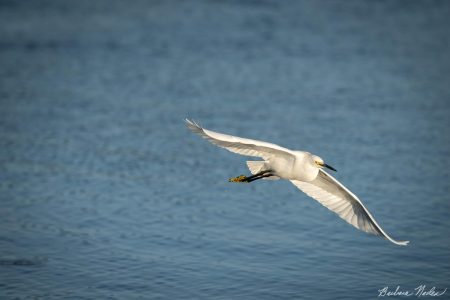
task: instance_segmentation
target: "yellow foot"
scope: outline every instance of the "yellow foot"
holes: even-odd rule
[[[247,177],[243,175],[242,175],[232,178],[229,179],[229,182],[246,182],[245,179],[246,181]]]

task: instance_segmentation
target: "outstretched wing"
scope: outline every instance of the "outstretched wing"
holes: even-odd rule
[[[371,234],[379,235],[398,245],[407,245],[410,241],[397,241],[393,239],[381,228],[367,209],[357,197],[333,177],[321,169],[316,179],[310,182],[304,182],[295,180],[291,180],[292,183],[308,195],[316,200],[329,209],[337,214],[343,219],[358,229]]]
[[[247,156],[260,157],[267,161],[274,156],[286,155],[293,156],[291,150],[278,146],[278,145],[261,141],[249,139],[223,134],[209,130],[203,128],[193,121],[186,119],[186,124],[189,129],[200,135],[207,140],[216,145],[235,153]]]

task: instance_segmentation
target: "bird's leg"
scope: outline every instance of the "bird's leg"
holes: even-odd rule
[[[266,177],[272,176],[272,174],[271,174],[267,176],[264,175],[271,172],[271,170],[264,170],[266,171],[262,171],[255,174],[247,177],[243,175],[242,175],[232,178],[229,179],[229,182],[249,182]]]
[[[239,175],[241,176],[234,177],[229,179],[229,182],[245,182],[245,179],[248,178],[244,175]]]
[[[262,178],[274,176],[274,175],[270,173],[266,173],[268,174],[264,174],[256,177],[250,178],[249,176],[245,181],[245,182],[249,182],[249,183],[256,180],[262,179]]]

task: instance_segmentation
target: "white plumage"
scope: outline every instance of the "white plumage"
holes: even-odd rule
[[[208,130],[203,128],[193,121],[186,119],[186,123],[189,129],[216,145],[235,153],[247,156],[260,157],[264,161],[247,161],[247,164],[252,174],[258,174],[262,172],[268,172],[265,178],[260,177],[256,179],[285,179],[289,180],[298,188],[330,210],[334,212],[347,222],[360,230],[373,234],[381,236],[398,245],[407,245],[409,241],[397,241],[390,237],[378,224],[356,195],[355,195],[333,177],[322,169],[323,166],[330,167],[319,157],[303,151],[295,151],[270,143],[223,134]]]

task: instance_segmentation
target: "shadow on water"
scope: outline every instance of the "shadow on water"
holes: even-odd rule
[[[34,257],[32,258],[0,258],[0,266],[19,266],[23,267],[34,266],[42,266],[47,264],[48,260],[48,258],[44,257]]]

